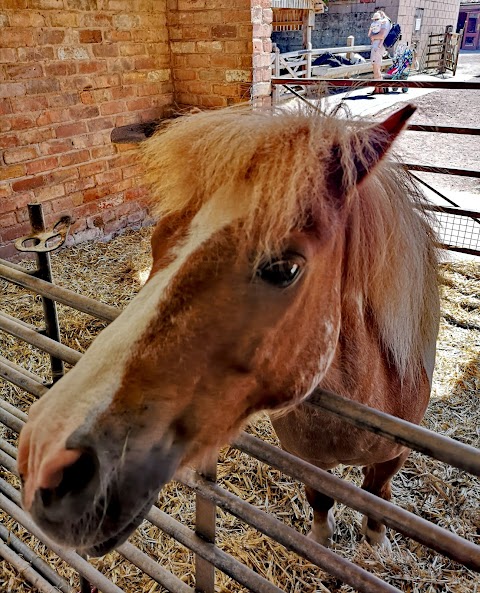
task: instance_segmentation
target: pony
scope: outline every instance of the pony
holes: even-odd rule
[[[140,523],[164,485],[182,465],[196,463],[233,438],[252,415],[267,409],[283,448],[327,471],[340,464],[364,466],[364,489],[389,500],[391,479],[409,454],[408,448],[359,429],[305,403],[318,386],[415,423],[421,422],[429,399],[439,318],[435,239],[423,208],[422,197],[403,168],[384,156],[416,108],[407,106],[376,125],[320,114],[239,108],[198,113],[176,119],[145,142],[142,149],[153,206],[159,219],[152,236],[153,266],[147,283],[114,322],[99,334],[78,364],[33,405],[20,437],[18,465],[23,484],[23,504],[40,528],[55,541],[97,557],[120,545]],[[334,532],[333,500],[307,487],[306,495],[314,511],[310,537],[328,546]],[[367,517],[363,529],[368,542],[388,546],[384,525]]]

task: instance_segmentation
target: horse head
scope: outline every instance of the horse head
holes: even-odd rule
[[[117,319],[99,335],[77,365],[31,408],[28,422],[21,433],[18,463],[23,482],[23,503],[45,533],[65,545],[81,549],[91,555],[101,555],[123,542],[141,521],[163,485],[172,478],[177,466],[199,460],[205,453],[227,443],[255,411],[285,408],[303,401],[324,377],[336,350],[342,319],[342,302],[346,276],[344,266],[348,221],[360,184],[375,193],[374,170],[414,109],[407,107],[375,126],[354,126],[321,116],[261,114],[231,111],[199,114],[183,118],[145,143],[152,192],[157,196],[161,216],[152,238],[153,269],[146,284]]]

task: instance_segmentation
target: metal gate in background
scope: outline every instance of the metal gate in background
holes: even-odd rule
[[[421,69],[430,73],[443,74],[450,71],[454,76],[457,68],[459,52],[462,44],[463,34],[463,30],[458,33],[454,33],[451,26],[447,26],[444,33],[435,34],[431,33],[429,34],[424,56],[422,60]]]

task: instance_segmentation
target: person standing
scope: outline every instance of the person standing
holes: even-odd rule
[[[382,79],[381,67],[382,63],[382,59],[385,49],[383,43],[391,28],[391,22],[387,15],[382,11],[376,11],[372,16],[372,21],[369,29],[368,36],[372,45],[370,58],[373,66],[373,76],[377,81]]]

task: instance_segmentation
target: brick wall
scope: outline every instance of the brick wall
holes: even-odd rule
[[[139,181],[140,171],[134,146],[111,144],[110,134],[113,127],[161,117],[174,98],[166,23],[166,0],[2,0],[0,7],[1,42],[0,61],[0,256],[8,257],[14,254],[11,240],[28,232],[26,204],[31,201],[42,202],[48,223],[55,220],[64,212],[74,216],[71,241],[81,241],[111,234],[127,224],[140,223],[147,214],[141,200],[144,192]]]
[[[269,0],[169,0],[168,24],[172,55],[173,82],[177,102],[182,105],[194,105],[202,107],[223,107],[256,97],[269,95],[269,80],[263,72],[264,68],[269,66],[271,13]],[[257,71],[253,78],[252,61]]]
[[[136,145],[112,144],[109,137],[114,127],[162,118],[171,113],[173,105],[197,105],[203,107],[220,107],[251,98],[260,103],[268,101],[270,89],[270,0],[0,0],[0,257],[10,258],[16,254],[12,240],[29,232],[26,204],[30,202],[42,202],[48,225],[65,213],[74,217],[69,243],[109,236],[128,225],[143,223],[148,217]]]

